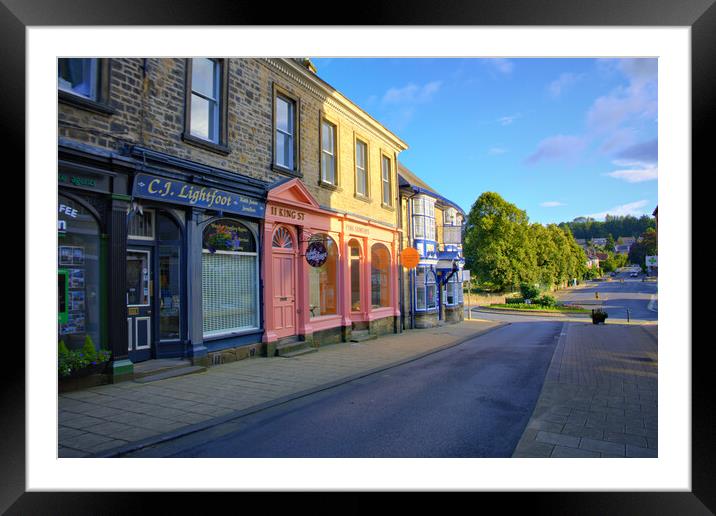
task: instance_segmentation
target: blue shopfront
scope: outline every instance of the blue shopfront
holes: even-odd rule
[[[131,200],[127,216],[126,265],[127,346],[129,359],[134,363],[152,359],[187,358],[196,364],[208,365],[223,361],[227,354],[253,355],[260,351],[262,332],[260,274],[260,226],[265,210],[265,186],[262,182],[136,147],[130,150],[133,157],[141,157],[142,167],[132,178]]]

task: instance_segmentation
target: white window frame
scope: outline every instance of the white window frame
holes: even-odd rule
[[[392,162],[391,158],[382,154],[381,165],[382,204],[386,206],[392,206],[392,183],[391,179],[392,167]],[[386,202],[386,191],[387,193],[388,202]]]
[[[59,70],[58,68],[58,88],[62,91],[79,97],[97,101],[99,98],[99,83],[100,63],[99,58],[73,58],[69,60],[84,60],[86,59],[90,61],[89,76],[87,80],[90,91],[89,95],[85,95],[69,87],[65,87],[60,81]]]
[[[337,125],[325,119],[321,119],[321,178],[322,182],[335,186],[337,185],[337,131]],[[330,130],[333,148],[327,150],[324,146],[324,131]],[[332,178],[328,178],[327,175],[328,171],[324,165],[324,157],[331,164]]]
[[[368,197],[368,144],[360,139],[356,138],[355,143],[355,152],[356,174],[356,193],[361,196]],[[363,167],[359,167],[359,147],[362,147],[363,151]],[[359,184],[360,186],[360,171],[363,175],[363,185],[364,191],[360,191]]]
[[[221,94],[222,62],[215,59],[205,58],[192,58],[191,63],[192,85],[189,102],[190,106],[189,127],[189,134],[193,137],[214,143],[220,143],[221,137]],[[210,97],[205,94],[194,89],[194,75],[195,71],[194,62],[199,59],[207,59],[213,63],[213,97]],[[195,132],[193,127],[192,120],[194,114],[193,101],[195,96],[208,102],[210,107],[209,120],[207,119],[208,135],[204,136]],[[213,117],[214,123],[210,125],[209,121],[213,112]]]
[[[255,292],[256,312],[254,326],[247,326],[206,332],[202,331],[203,338],[208,339],[219,338],[230,335],[237,335],[254,331],[260,328],[260,320],[262,307],[260,295],[260,286],[261,282],[258,280],[260,272],[259,256],[258,235],[251,226],[243,221],[229,218],[229,219],[245,226],[254,238],[254,243],[257,250],[254,252],[240,252],[217,250],[213,253],[202,247],[202,259],[204,254],[226,254],[236,256],[251,256],[255,257],[255,268],[254,273],[257,278]],[[206,225],[202,231],[202,241],[203,239],[203,232],[207,227],[213,223],[224,219],[206,220]],[[203,301],[202,303],[202,318],[203,316]]]
[[[297,122],[296,111],[296,101],[278,91],[275,95],[274,108],[275,113],[277,110],[279,100],[285,102],[288,107],[288,116],[289,126],[286,131],[282,130],[274,121],[274,161],[276,165],[289,170],[294,170],[296,167],[296,151],[295,138]],[[287,136],[290,145],[288,147],[290,152],[289,157],[289,163],[285,164],[279,160],[277,140],[280,134],[281,137]],[[284,158],[281,155],[281,160]]]

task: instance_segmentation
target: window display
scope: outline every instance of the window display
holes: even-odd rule
[[[326,261],[320,267],[315,267],[309,266],[309,286],[310,296],[309,300],[311,317],[316,317],[324,315],[332,315],[337,313],[337,302],[338,298],[337,291],[338,251],[337,245],[333,239],[327,235],[323,234],[319,234],[312,237],[312,241],[320,241],[324,246],[327,252]]]
[[[58,285],[60,289],[58,297],[58,338],[64,341],[68,349],[78,349],[84,345],[85,338],[88,334],[96,346],[100,344],[100,298],[99,294],[100,258],[100,231],[98,222],[92,214],[78,202],[65,196],[59,196],[59,206],[58,215],[63,231],[58,234]]]
[[[251,230],[240,222],[230,219],[220,219],[207,225],[203,234],[202,273],[203,323],[204,336],[214,336],[259,327],[258,296],[258,257],[255,239]]]
[[[390,254],[387,248],[382,244],[373,244],[371,251],[371,300],[372,308],[390,307]]]

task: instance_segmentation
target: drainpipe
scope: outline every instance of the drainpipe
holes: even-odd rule
[[[415,318],[414,295],[415,280],[411,270],[409,273],[409,283],[410,305],[410,329],[415,329]],[[413,239],[412,230],[412,198],[418,193],[415,192],[407,198],[406,209],[406,215],[408,219],[408,241],[411,247]]]

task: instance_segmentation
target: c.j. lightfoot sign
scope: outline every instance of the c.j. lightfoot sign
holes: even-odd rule
[[[260,218],[264,218],[265,206],[263,202],[239,194],[176,180],[171,180],[156,176],[140,173],[135,178],[132,194],[135,197],[157,200],[209,209]]]

